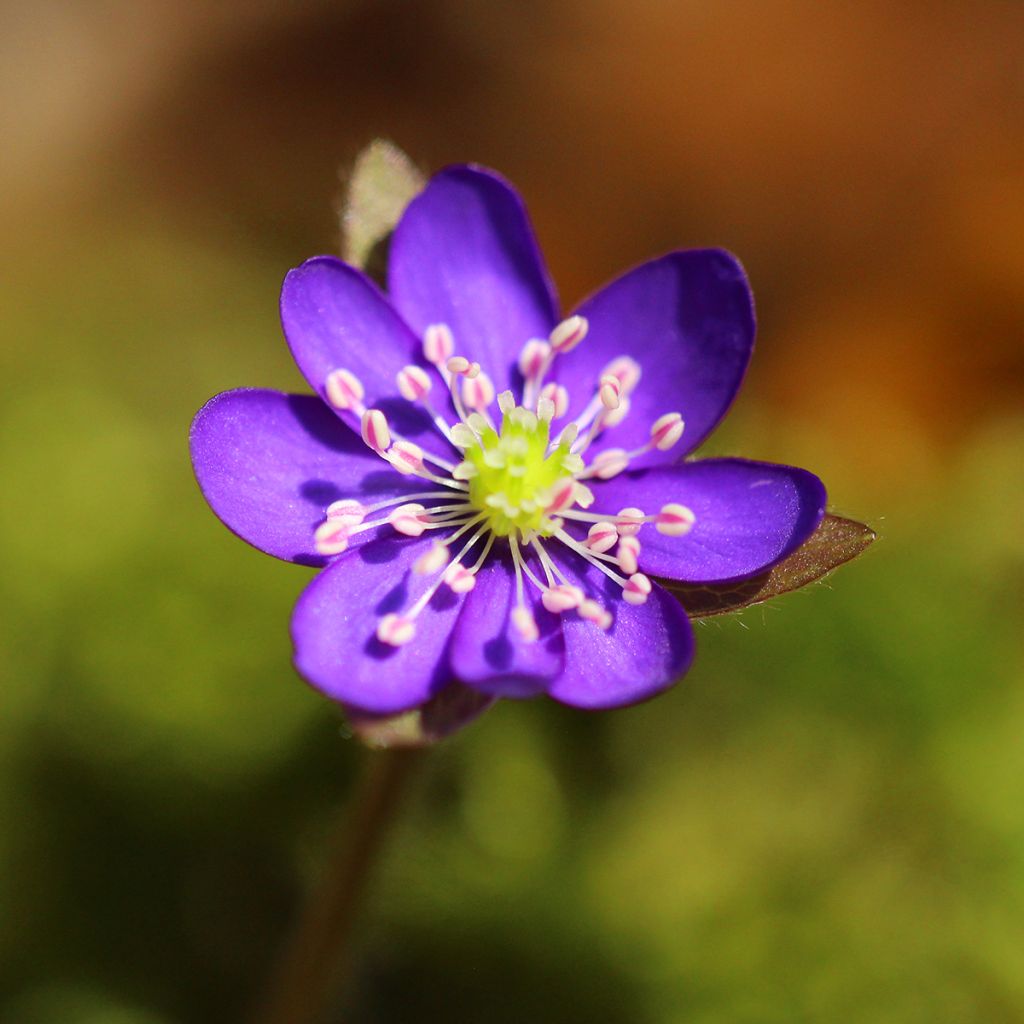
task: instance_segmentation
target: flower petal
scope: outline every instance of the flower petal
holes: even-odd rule
[[[316,398],[258,389],[240,389],[216,395],[197,413],[190,431],[190,447],[195,474],[205,498],[221,520],[241,538],[274,557],[309,565],[323,565],[327,560],[315,551],[313,537],[316,527],[324,521],[327,506],[342,498],[354,498],[366,504],[423,490],[428,484],[398,475],[368,448]],[[353,536],[353,546],[373,538],[375,530]]]
[[[557,318],[557,302],[522,201],[510,184],[493,172],[476,166],[455,166],[439,172],[408,206],[394,233],[389,256],[388,291],[396,307],[417,334],[433,323],[447,323],[453,332],[457,353],[478,361],[500,391],[511,386],[519,394],[520,378],[515,364],[521,347],[532,337],[546,338]]]
[[[543,609],[537,589],[528,585],[523,594],[538,626],[539,638],[531,643],[524,642],[509,619],[515,603],[515,581],[513,565],[506,544],[499,542],[501,550],[493,549],[487,561],[477,574],[475,587],[468,595],[453,636],[452,665],[457,677],[478,690],[510,698],[533,696],[545,690],[547,682],[562,671],[564,663],[564,646],[559,618]]]
[[[636,461],[637,467],[671,463],[697,447],[723,417],[736,394],[750,358],[755,330],[752,297],[742,268],[734,257],[720,249],[676,251],[629,271],[584,302],[577,311],[589,320],[589,333],[581,345],[555,362],[556,377],[571,395],[570,415],[578,415],[595,393],[601,371],[615,358],[627,355],[639,363],[643,374],[630,399],[630,411],[619,425],[604,432],[593,447],[594,452],[609,446],[632,449],[646,443],[652,423],[664,413],[680,412],[686,425],[681,444],[667,451],[651,451]]]
[[[549,685],[549,695],[564,704],[587,709],[607,709],[641,702],[667,689],[686,673],[692,660],[694,648],[692,628],[679,602],[655,584],[645,604],[639,606],[631,605],[621,599],[619,587],[591,568],[581,571],[581,561],[572,556],[563,557],[559,551],[558,563],[564,572],[606,607],[614,616],[610,629],[604,630],[571,612],[563,615],[562,627],[566,649],[564,671]]]
[[[665,536],[649,523],[639,531],[641,568],[649,574],[696,583],[743,579],[759,573],[793,552],[812,534],[824,516],[827,494],[821,481],[812,473],[789,466],[739,459],[725,458],[703,460],[648,471],[630,472],[594,486],[595,510],[617,513],[622,507],[638,507],[652,515],[667,503],[680,503],[693,511],[696,522],[689,533],[680,537]]]
[[[362,402],[368,408],[379,408],[387,415],[394,430],[434,453],[450,458],[454,451],[436,430],[426,412],[399,397],[395,375],[406,365],[421,362],[421,344],[377,287],[360,271],[331,256],[318,256],[287,273],[283,284],[280,303],[281,320],[285,336],[297,365],[314,390],[327,402],[326,379],[333,370],[346,369],[356,376],[366,391]],[[358,433],[361,419],[353,411],[338,413]]]
[[[431,539],[391,538],[377,540],[343,554],[308,585],[296,604],[291,623],[296,668],[305,679],[330,698],[377,715],[397,713],[425,703],[453,678],[447,664],[447,645],[463,599],[442,586],[415,619],[415,636],[401,647],[390,646],[377,639],[376,630],[383,615],[408,612],[433,581],[411,571],[412,562],[430,546]]]

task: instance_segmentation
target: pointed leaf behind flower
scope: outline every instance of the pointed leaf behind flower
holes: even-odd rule
[[[425,185],[425,178],[403,151],[386,140],[376,139],[360,152],[349,175],[340,212],[342,255],[346,261],[362,269],[379,283],[383,283],[387,264],[387,249],[390,236],[406,206]]]
[[[692,586],[672,581],[658,580],[662,585],[676,596],[691,617],[700,618],[737,611],[803,587],[822,578],[830,572],[864,552],[876,538],[875,532],[862,523],[834,515],[826,515],[816,531],[800,548],[766,573],[741,582]]]
[[[378,749],[401,747],[405,748],[429,746],[459,730],[480,715],[495,702],[495,698],[477,691],[453,681],[425,705],[400,715],[383,717],[367,715],[353,709],[347,709],[348,723],[356,736],[367,746]]]

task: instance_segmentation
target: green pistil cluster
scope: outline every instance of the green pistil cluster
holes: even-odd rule
[[[469,480],[469,501],[488,517],[488,527],[497,536],[506,536],[517,530],[523,533],[537,532],[544,536],[551,535],[556,525],[545,514],[553,499],[554,484],[573,475],[573,466],[579,457],[570,454],[568,443],[560,443],[549,451],[549,424],[527,409],[517,406],[503,415],[500,434],[490,427],[480,431],[479,442],[465,449],[464,457],[476,470]]]

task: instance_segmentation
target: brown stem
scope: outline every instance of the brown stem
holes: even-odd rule
[[[315,1024],[330,1004],[350,967],[352,931],[368,880],[415,765],[423,754],[422,750],[397,748],[373,753],[349,813],[343,816],[342,824],[332,840],[324,876],[310,894],[300,918],[273,971],[263,999],[251,1024]]]

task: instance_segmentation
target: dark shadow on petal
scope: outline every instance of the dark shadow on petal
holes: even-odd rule
[[[339,452],[354,454],[360,453],[364,448],[361,438],[340,419],[319,397],[308,395],[289,395],[288,405],[291,412],[308,433],[324,446]]]
[[[431,609],[439,612],[452,608],[459,600],[459,596],[447,586],[440,586],[427,604]]]
[[[437,429],[429,416],[422,407],[415,405],[401,398],[396,397],[379,400],[376,405],[385,415],[394,431],[406,437],[414,440],[418,437],[430,433],[436,433]]]
[[[399,612],[407,602],[407,588],[405,580],[402,580],[383,597],[374,608],[375,615],[382,616],[386,614]]]
[[[315,568],[322,568],[327,564],[328,559],[324,557],[305,553],[299,553],[289,557],[291,562],[302,565]]]
[[[322,508],[343,497],[343,493],[333,482],[319,479],[312,479],[306,481],[299,486],[299,495],[308,502]]]
[[[363,652],[366,656],[378,661],[383,661],[398,654],[400,648],[381,642],[376,635],[372,635],[367,641],[363,648]]]
[[[372,541],[361,546],[358,550],[359,556],[366,564],[383,564],[394,561],[400,555],[403,544],[408,542],[406,538],[387,537]]]
[[[501,635],[484,643],[482,650],[488,665],[499,671],[506,669],[512,662],[514,649],[505,632]]]

